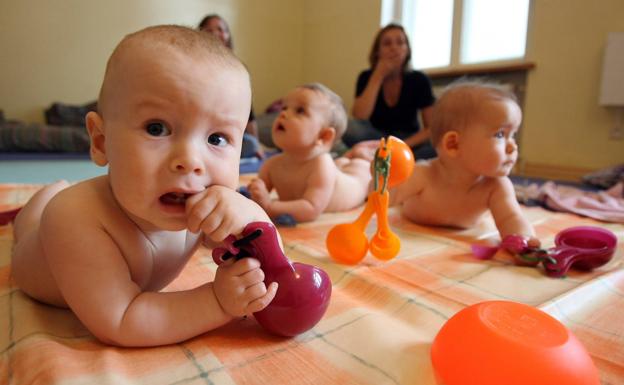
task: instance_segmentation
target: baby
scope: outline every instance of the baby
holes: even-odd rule
[[[346,129],[347,117],[341,98],[325,86],[315,83],[296,87],[284,98],[284,107],[272,126],[272,137],[275,144],[283,152],[266,160],[259,171],[259,178],[252,181],[248,187],[251,197],[273,218],[283,214],[289,214],[298,222],[312,221],[324,212],[346,211],[357,207],[364,202],[371,177],[370,172],[370,162],[357,158],[338,158],[335,162],[329,153],[333,143],[342,136]],[[279,198],[275,200],[271,199],[270,192],[274,187]]]
[[[15,243],[12,258],[12,275],[18,286],[31,297],[49,304],[70,308],[89,330],[104,343],[125,346],[151,346],[179,342],[218,327],[235,318],[264,309],[276,295],[277,283],[265,286],[263,273],[256,259],[229,260],[218,267],[214,280],[190,290],[174,292],[158,292],[176,277],[202,242],[213,245],[231,234],[239,234],[249,222],[270,220],[260,206],[237,193],[239,159],[243,134],[249,115],[251,100],[249,75],[239,60],[225,47],[208,34],[179,26],[156,26],[126,36],[116,48],[108,62],[96,112],[87,113],[86,122],[91,142],[91,158],[98,166],[108,165],[108,174],[70,186],[65,182],[58,182],[39,191],[21,211],[14,224]]]
[[[531,246],[539,246],[532,227],[524,217],[515,196],[514,188],[508,176],[517,159],[517,147],[515,136],[521,123],[522,113],[513,94],[496,85],[476,82],[462,82],[450,86],[435,104],[431,129],[432,142],[439,156],[427,163],[421,162],[417,163],[413,173],[407,181],[391,191],[391,204],[400,204],[403,215],[415,222],[420,224],[465,228],[472,227],[489,209],[493,217],[501,237],[512,234],[518,234],[530,239]]]

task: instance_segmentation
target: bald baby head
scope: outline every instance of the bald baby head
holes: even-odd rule
[[[491,100],[510,101],[517,104],[517,97],[510,91],[498,84],[471,80],[473,81],[460,80],[448,86],[436,102],[433,109],[433,117],[431,127],[431,140],[433,145],[436,146],[447,132],[452,131],[462,131],[471,124],[474,120],[479,118],[481,108],[486,101]]]
[[[221,68],[236,69],[246,72],[245,68],[238,58],[218,40],[210,34],[181,26],[167,25],[149,27],[128,35],[119,43],[108,60],[105,74],[98,101],[98,111],[105,117],[112,101],[116,98],[116,90],[126,82],[124,78],[133,67],[142,66],[134,72],[148,71],[151,65],[158,65],[170,55],[181,55],[198,62],[208,62]]]

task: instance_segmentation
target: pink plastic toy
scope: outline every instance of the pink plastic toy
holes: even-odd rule
[[[21,209],[21,207],[20,207],[6,211],[0,212],[0,225],[4,225],[8,224],[13,221]]]
[[[329,304],[332,288],[330,279],[326,272],[317,267],[302,263],[291,263],[287,257],[281,252],[278,241],[275,228],[272,224],[264,222],[254,222],[247,225],[243,231],[240,239],[230,236],[225,241],[225,247],[213,249],[213,255],[214,262],[218,264],[231,257],[238,259],[245,257],[252,257],[259,260],[265,276],[264,283],[278,282],[279,286],[276,296],[266,308],[253,314],[259,324],[272,333],[283,336],[294,336],[309,330],[317,324],[324,314]]]
[[[563,275],[572,267],[581,270],[590,270],[602,266],[610,261],[614,253],[617,242],[616,236],[610,231],[599,227],[580,226],[566,229],[558,233],[555,239],[555,247],[547,250],[548,256],[551,258],[543,260],[543,265],[546,271],[549,276],[558,277]]]
[[[528,246],[526,238],[518,235],[510,235],[505,237],[501,243],[500,248],[504,248],[513,254],[518,264],[523,265],[535,266],[542,263],[547,275],[553,277],[560,277],[566,274],[571,267],[581,270],[589,270],[602,266],[610,261],[614,253],[617,243],[617,237],[610,231],[599,227],[587,226],[578,226],[565,229],[558,233],[555,239],[555,247],[547,249],[532,248]],[[484,259],[491,258],[499,247],[491,248],[473,245],[473,251],[479,258]]]

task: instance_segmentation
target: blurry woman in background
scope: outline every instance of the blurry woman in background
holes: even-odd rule
[[[432,106],[435,100],[429,79],[424,73],[410,69],[411,50],[407,36],[402,26],[390,23],[378,32],[372,45],[369,57],[370,69],[364,71],[359,74],[356,87],[356,96],[352,109],[352,117],[359,120],[347,130],[343,140],[349,147],[354,146],[353,150],[361,155],[361,151],[374,153],[380,138],[389,135],[397,136],[406,142],[412,149],[417,159],[427,159],[437,156],[429,140],[429,125],[431,121]],[[419,111],[423,126],[421,129],[418,117]]]

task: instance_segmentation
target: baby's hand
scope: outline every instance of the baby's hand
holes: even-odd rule
[[[259,204],[262,208],[266,210],[269,204],[271,199],[270,194],[263,180],[258,178],[251,180],[248,186],[248,190],[250,194],[252,199]]]
[[[264,274],[260,267],[260,263],[257,259],[251,258],[244,258],[237,261],[232,258],[218,266],[213,284],[214,292],[217,299],[222,309],[228,314],[235,317],[239,317],[253,313],[261,310],[268,306],[275,296],[278,286],[277,282],[272,282],[267,288],[264,283]]]
[[[514,254],[518,254],[525,253],[531,250],[539,249],[541,245],[541,241],[533,236],[527,236],[515,234],[511,234],[502,238],[501,247],[509,251]]]
[[[190,231],[196,233],[201,230],[207,237],[216,242],[222,242],[229,234],[239,234],[248,223],[259,221],[271,222],[266,213],[254,202],[248,199],[234,190],[221,186],[210,186],[205,190],[188,198],[186,204],[186,210],[188,221],[188,227]]]
[[[403,64],[402,59],[399,55],[395,55],[390,57],[383,57],[379,58],[375,67],[375,71],[379,72],[382,77],[384,78],[393,72],[401,68]]]

